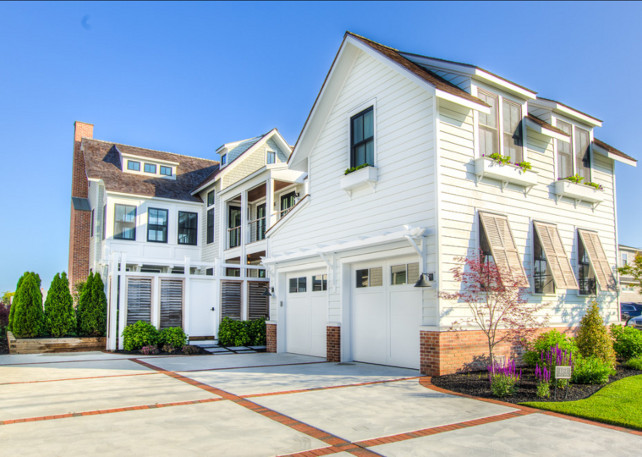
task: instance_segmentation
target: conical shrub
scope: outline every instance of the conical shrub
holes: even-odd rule
[[[45,301],[45,332],[54,337],[68,336],[76,331],[76,322],[73,305],[73,300],[69,288],[69,283],[66,275],[63,271],[62,275],[56,274],[53,279]]]
[[[599,312],[599,307],[597,303],[593,301],[580,323],[579,329],[576,338],[576,343],[582,356],[586,358],[591,357],[596,357],[614,367],[615,359],[615,355],[613,347],[613,343],[605,324]]]
[[[37,274],[27,272],[23,277],[19,284],[14,301],[17,301],[13,314],[12,327],[12,331],[16,337],[37,337],[41,335],[43,328],[44,315],[42,305],[42,295],[40,289],[40,279]]]
[[[90,273],[84,286],[80,294],[79,301],[76,311],[78,333],[82,336],[104,336],[106,332],[106,322],[107,302],[104,290],[104,285],[100,276],[98,273]]]

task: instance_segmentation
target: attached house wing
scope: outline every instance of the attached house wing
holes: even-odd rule
[[[579,288],[568,257],[565,251],[558,231],[555,225],[539,222],[534,223],[536,233],[539,239],[545,254],[547,262],[550,267],[556,288],[563,289],[577,289]]]
[[[484,229],[495,263],[502,274],[510,274],[515,281],[522,287],[529,287],[529,282],[522,264],[519,257],[519,253],[514,240],[507,217],[480,211],[480,219]]]
[[[615,289],[615,280],[610,267],[604,250],[599,237],[598,233],[591,231],[580,229],[578,229],[579,234],[588,254],[590,264],[594,271],[599,286],[601,290]]]

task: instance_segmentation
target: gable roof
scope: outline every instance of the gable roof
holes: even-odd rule
[[[131,146],[99,140],[83,138],[82,143],[87,178],[102,180],[107,191],[143,196],[164,198],[195,202],[201,202],[200,197],[190,194],[194,186],[219,168],[219,163],[215,161]],[[171,179],[153,176],[123,172],[120,157],[121,153],[159,160],[179,163],[176,173],[176,179]]]
[[[601,140],[594,138],[593,143],[600,148],[605,151],[610,158],[626,163],[630,165],[636,166],[637,160]],[[615,157],[618,157],[625,160],[619,160]]]

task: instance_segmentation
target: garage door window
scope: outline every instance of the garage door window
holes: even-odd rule
[[[409,264],[395,265],[391,267],[391,285],[402,285],[411,283],[415,283],[419,277],[419,263],[411,263]]]
[[[383,282],[383,276],[382,267],[375,267],[377,268],[362,269],[356,271],[356,288],[373,287],[382,286]]]
[[[289,292],[292,293],[299,293],[306,292],[307,278],[305,277],[300,277],[298,278],[290,278],[289,283]]]
[[[312,277],[312,291],[326,291],[327,289],[327,275],[316,275]]]

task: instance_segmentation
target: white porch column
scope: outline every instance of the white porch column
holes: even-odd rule
[[[248,314],[248,299],[246,291],[247,289],[247,281],[244,279],[248,277],[248,273],[246,268],[247,264],[247,260],[246,245],[249,241],[248,214],[248,191],[244,190],[241,195],[241,242],[240,265],[240,273],[242,281],[241,292],[241,320],[247,320]]]
[[[189,338],[190,332],[190,325],[189,327],[190,319],[189,320],[190,312],[190,303],[191,281],[191,262],[189,256],[185,256],[184,261],[184,293],[183,295],[184,299],[183,314],[182,318],[183,324],[183,329]]]
[[[152,293],[151,316],[151,322],[158,330],[160,327],[160,292],[161,288],[160,285],[160,278],[157,276],[152,276]]]
[[[266,228],[270,228],[276,221],[274,210],[274,181],[270,176],[266,182]]]
[[[127,257],[126,253],[122,253],[120,261],[120,271],[119,275],[120,281],[120,287],[118,305],[119,310],[118,315],[118,347],[122,349],[123,348],[124,340],[122,333],[126,325],[127,311],[127,305],[126,307],[127,298],[126,294],[127,290],[127,284],[126,265]]]
[[[109,295],[109,310],[108,314],[109,318],[108,324],[107,349],[113,351],[117,349],[118,331],[117,313],[118,307],[118,277],[119,279],[118,263],[119,259],[116,253],[112,253],[109,265],[110,290]]]

